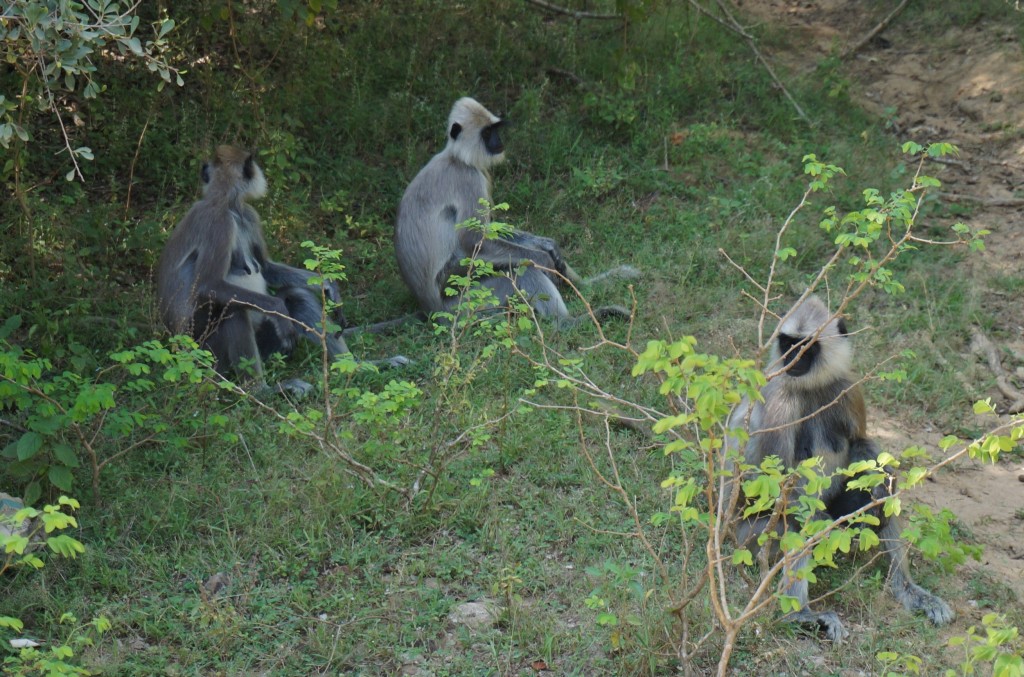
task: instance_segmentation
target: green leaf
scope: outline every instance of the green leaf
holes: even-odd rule
[[[61,465],[52,465],[48,470],[48,478],[53,485],[64,491],[70,491],[73,483],[73,476],[69,467]]]
[[[746,549],[739,549],[733,552],[732,562],[735,565],[743,564],[749,566],[753,565],[752,553]]]
[[[802,607],[798,598],[793,596],[781,595],[781,593],[778,597],[783,613],[791,613],[800,611]]]
[[[980,400],[974,403],[973,408],[975,414],[993,413],[995,410],[990,398],[984,400]]]
[[[37,502],[41,496],[42,492],[41,486],[39,482],[34,480],[27,485],[24,494],[24,501],[26,505],[31,505]]]
[[[70,468],[76,468],[80,467],[80,462],[77,456],[71,446],[65,443],[58,443],[53,446],[52,451],[55,458],[62,464]]]
[[[4,322],[2,327],[0,327],[0,340],[5,340],[16,330],[21,326],[22,320],[21,315],[13,315]]]
[[[31,431],[22,435],[17,444],[17,457],[19,461],[24,461],[32,458],[37,455],[43,446],[44,440],[43,436],[36,432]]]
[[[901,148],[904,154],[915,155],[921,152],[924,148],[919,144],[912,141],[908,141],[903,144]]]
[[[71,537],[63,534],[46,539],[47,546],[54,552],[64,557],[73,559],[76,558],[77,554],[84,553],[85,549],[84,544]]]
[[[23,628],[23,623],[20,619],[4,616],[0,616],[0,627],[4,627],[12,629],[19,633]]]
[[[161,22],[158,33],[158,37],[161,38],[174,29],[175,23],[173,19],[166,19]]]

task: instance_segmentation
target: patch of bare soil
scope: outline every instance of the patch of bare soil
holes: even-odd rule
[[[845,57],[844,71],[855,80],[862,105],[891,121],[898,140],[951,141],[961,149],[959,158],[926,168],[943,182],[943,200],[970,207],[969,226],[991,230],[985,255],[973,257],[956,273],[981,290],[984,305],[997,316],[1012,348],[1024,341],[1022,293],[992,287],[994,276],[1024,276],[1024,176],[1024,56],[1014,25],[982,21],[967,27],[950,26],[938,33],[921,31],[904,15],[899,14],[861,49]],[[942,472],[914,496],[930,507],[951,509],[985,550],[982,562],[975,565],[1009,586],[1024,601],[1024,469],[1018,457],[991,466],[965,462]],[[895,0],[887,6],[855,0],[737,0],[736,5],[749,17],[786,28],[790,47],[768,56],[794,74],[807,73],[828,54],[842,54],[866,36],[899,5]],[[939,431],[908,431],[896,423],[875,418],[872,426],[887,449],[901,449],[916,443],[938,454]],[[966,344],[961,357],[966,365],[978,362]],[[1006,397],[993,387],[992,401],[1007,403]],[[1018,385],[1024,378],[1012,373]]]

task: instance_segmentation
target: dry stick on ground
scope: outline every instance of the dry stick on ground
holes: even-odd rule
[[[1024,199],[1018,198],[987,198],[957,193],[943,192],[940,197],[948,200],[974,202],[986,207],[1017,207],[1024,206]]]
[[[527,3],[555,13],[567,16],[577,20],[583,19],[606,20],[623,20],[622,14],[605,14],[574,10],[550,3],[543,0],[526,0]]]
[[[973,353],[982,357],[986,360],[988,367],[996,378],[996,384],[1001,393],[1012,401],[1004,411],[1008,414],[1016,414],[1024,412],[1024,395],[1010,384],[1005,371],[1002,366],[997,347],[976,327],[972,327],[970,348]]]
[[[873,29],[856,43],[842,52],[841,57],[843,59],[849,58],[861,49],[886,28],[890,24],[894,17],[898,14],[909,4],[909,0],[904,0]]]
[[[715,0],[717,5],[726,18],[725,20],[715,15],[695,0],[688,0],[689,4],[699,12],[717,22],[729,30],[744,38],[754,55],[762,64],[776,85],[791,103],[802,120],[810,126],[812,123],[795,99],[778,77],[765,56],[761,53],[756,44],[754,37],[745,31],[728,10],[721,0]]]

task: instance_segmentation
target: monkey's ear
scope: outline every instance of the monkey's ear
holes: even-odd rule
[[[846,325],[845,318],[839,318],[837,328],[839,335],[843,336],[847,336],[849,332]]]
[[[253,153],[250,153],[246,158],[245,162],[243,166],[243,175],[246,180],[252,180],[255,173],[254,168],[255,161],[255,157]]]
[[[204,184],[209,184],[212,178],[211,169],[209,162],[203,162],[201,169],[201,179]]]
[[[450,131],[450,137],[454,140],[458,138],[462,131],[462,125],[456,122],[452,124]]]

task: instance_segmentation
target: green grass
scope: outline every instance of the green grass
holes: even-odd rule
[[[585,275],[622,262],[638,266],[636,325],[607,327],[614,341],[698,336],[701,351],[746,356],[754,350],[756,307],[740,294],[755,290],[717,251],[723,249],[758,280],[767,273],[776,231],[804,191],[801,158],[807,152],[846,168],[849,175],[796,219],[789,237],[799,254],[780,270],[781,291],[794,296],[832,248],[817,226],[822,207],[859,208],[865,186],[887,192],[902,184],[896,140],[841,92],[830,98],[812,78],[792,87],[816,126],[804,126],[737,38],[677,3],[632,26],[627,41],[607,24],[552,19],[519,1],[495,2],[345,3],[320,29],[289,25],[271,9],[237,16],[238,63],[225,25],[199,3],[177,3],[181,50],[198,57],[183,89],[155,92],[152,80],[123,65],[108,74],[110,90],[89,106],[84,136],[96,153],[84,187],[45,180],[62,174],[56,139],[41,118],[30,152],[36,188],[28,194],[28,216],[11,200],[1,205],[4,314],[24,317],[15,342],[87,375],[113,350],[159,335],[149,276],[166,235],[196,197],[199,164],[216,143],[234,141],[260,147],[272,191],[260,208],[272,249],[283,260],[300,260],[305,238],[344,249],[348,276],[344,311],[353,322],[371,322],[413,311],[415,304],[398,277],[389,240],[397,203],[409,179],[443,144],[443,124],[453,99],[468,94],[514,119],[506,164],[494,171],[495,199],[511,203],[506,221],[557,238],[574,267]],[[189,437],[188,445],[150,444],[106,468],[96,497],[84,473],[76,479],[85,556],[3,581],[3,614],[20,616],[33,638],[59,638],[61,612],[110,617],[114,630],[84,654],[86,664],[109,674],[396,674],[415,665],[435,675],[529,674],[531,661],[543,660],[558,674],[675,674],[679,621],[668,610],[680,586],[660,586],[649,553],[622,532],[633,528],[622,501],[596,479],[571,412],[527,408],[487,428],[474,445],[459,436],[470,427],[515,411],[521,400],[571,405],[569,392],[552,387],[529,393],[537,373],[505,348],[489,357],[487,336],[452,342],[418,325],[389,336],[361,336],[349,345],[359,356],[409,355],[417,362],[402,373],[360,374],[350,385],[376,393],[395,377],[415,382],[424,395],[395,427],[358,425],[351,403],[339,404],[345,450],[404,487],[434,458],[416,499],[366,489],[344,471],[343,463],[310,441],[281,434],[274,416],[228,395],[203,394],[163,412],[171,429]],[[861,366],[894,349],[916,351],[904,384],[871,384],[870,402],[904,420],[957,422],[968,408],[968,395],[938,357],[959,353],[971,322],[993,323],[975,290],[948,272],[964,255],[925,250],[896,266],[908,292],[895,299],[869,291],[851,309],[851,324],[873,329],[857,338]],[[742,632],[732,665],[738,673],[877,671],[877,650],[921,654],[932,669],[953,666],[941,633],[900,610],[881,589],[876,567],[831,602],[858,634],[842,653],[796,635],[768,614]],[[585,418],[581,432],[600,472],[609,473],[612,450],[624,488],[645,517],[666,507],[662,481],[679,462],[639,433],[613,428],[606,443],[603,426]],[[663,407],[653,379],[630,377],[631,357],[614,351],[580,352],[597,341],[591,329],[548,336],[548,340],[623,397]],[[457,605],[482,598],[502,607],[498,624],[476,635],[446,620]],[[677,576],[704,563],[679,561],[678,532],[647,526],[656,549]],[[961,606],[971,593],[929,564],[915,565],[915,576]],[[586,292],[594,303],[630,303],[628,285],[617,281]],[[231,441],[184,426],[214,413],[226,414]],[[621,624],[601,627],[585,599],[604,598]],[[692,633],[703,634],[710,615],[705,599],[687,609]],[[721,647],[713,641],[693,659],[698,674],[713,669]],[[282,375],[315,374],[315,354],[283,367]],[[229,586],[211,598],[201,586],[218,571],[230,577]],[[845,583],[857,564],[846,562],[816,589]],[[122,407],[161,413],[163,401],[125,398]],[[1021,279],[1003,276],[992,283],[1005,293],[1020,290]],[[137,147],[141,150],[128,209],[128,173]],[[520,336],[520,350],[537,358],[537,342]],[[984,603],[1024,620],[990,593]],[[11,429],[0,428],[0,447],[14,439]],[[101,453],[119,448],[100,434]]]

